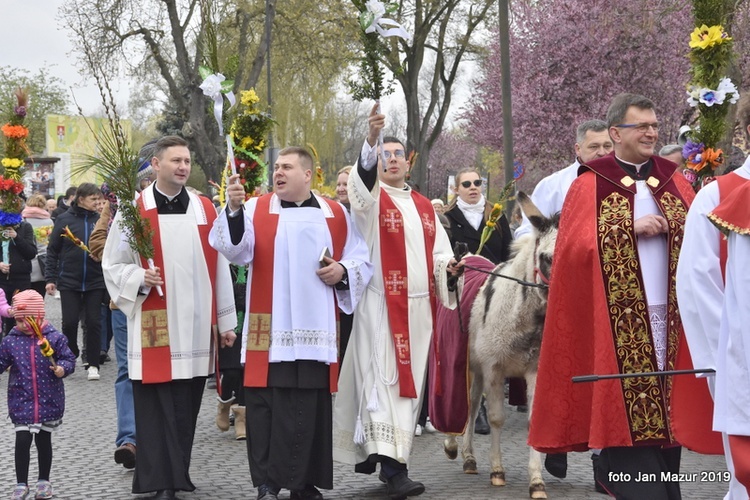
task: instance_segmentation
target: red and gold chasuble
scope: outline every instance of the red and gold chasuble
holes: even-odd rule
[[[167,288],[165,285],[162,289],[164,296],[159,296],[156,287],[152,287],[141,308],[142,381],[144,384],[168,382],[172,380],[172,373],[169,328],[167,318]],[[205,216],[206,223],[197,226],[204,256],[206,262],[211,287],[215,286],[218,252],[208,244],[208,236],[216,216],[216,211],[211,202],[203,197],[190,196],[191,203],[198,199],[202,205],[191,207],[195,211],[202,211]],[[157,207],[146,210],[144,203],[144,195],[137,199],[137,205],[143,218],[148,220],[153,233],[154,257],[154,265],[160,269],[162,279],[166,284],[169,279],[165,271]],[[211,325],[217,324],[216,303],[211,300]],[[141,256],[142,267],[149,268],[147,260]],[[211,335],[210,331],[205,335]]]
[[[254,253],[252,267],[252,280],[250,288],[250,296],[244,382],[244,387],[268,387],[269,354],[271,337],[273,294],[275,241],[278,224],[279,213],[270,213],[271,204],[274,194],[270,193],[258,198],[253,218],[255,232]],[[342,257],[347,237],[347,225],[342,206],[336,202],[323,198],[333,212],[334,217],[325,217],[333,244],[332,259],[339,261]],[[338,364],[331,363],[329,373],[329,384],[331,392],[337,392]]]
[[[724,453],[721,433],[712,430],[712,421],[714,404],[705,379],[689,375],[684,375],[674,378],[673,389],[672,408],[671,413],[675,437],[682,445],[695,452],[720,455]],[[730,173],[716,178],[719,191],[719,198],[722,202],[738,187],[749,181],[736,173]],[[681,370],[690,370],[696,368],[706,368],[693,366],[688,344],[685,338],[681,339],[674,368]],[[727,243],[725,238],[720,235],[719,248],[721,273],[724,277],[727,254]]]
[[[529,436],[530,445],[542,452],[575,451],[615,446],[668,445],[674,443],[669,420],[669,410],[673,377],[641,377],[573,384],[571,378],[578,375],[646,372],[658,370],[634,226],[636,183],[616,163],[611,155],[582,166],[580,177],[574,182],[564,204],[551,278],[551,285]],[[654,156],[651,174],[646,182],[657,205],[668,224],[667,240],[668,248],[667,347],[665,370],[674,369],[677,348],[682,329],[676,298],[675,277],[686,212],[695,194],[684,178],[675,176],[672,164]]]
[[[385,190],[381,188],[379,208],[380,249],[385,298],[389,324],[397,358],[400,396],[410,398],[418,398],[412,374],[409,323],[407,256],[403,215]],[[411,195],[420,218],[425,244],[425,258],[429,280],[429,292],[434,329],[436,315],[436,304],[435,285],[433,275],[434,265],[433,254],[436,232],[435,211],[428,199],[412,190]]]

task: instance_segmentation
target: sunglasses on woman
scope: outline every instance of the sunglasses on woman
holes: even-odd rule
[[[465,188],[470,188],[473,182],[473,186],[479,187],[482,185],[483,181],[481,179],[477,179],[473,181],[468,181],[468,180],[461,182],[461,186]]]

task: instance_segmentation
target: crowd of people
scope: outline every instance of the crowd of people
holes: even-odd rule
[[[234,424],[237,440],[245,440],[250,474],[259,500],[276,500],[283,489],[294,499],[323,499],[322,490],[333,489],[333,460],[353,466],[354,473],[378,474],[391,499],[421,495],[426,486],[409,475],[414,436],[433,426],[428,419],[428,360],[434,334],[461,297],[464,258],[454,249],[459,242],[494,266],[511,258],[514,238],[536,238],[534,226],[522,214],[489,222],[493,206],[484,196],[481,174],[473,168],[457,168],[451,203],[425,198],[408,183],[408,152],[402,140],[382,135],[387,119],[374,106],[368,117],[368,133],[355,164],[337,172],[336,201],[313,192],[314,160],[304,147],[282,148],[274,164],[272,192],[248,199],[237,175],[229,177],[224,208],[186,187],[192,160],[187,141],[174,135],[147,142],[138,153],[138,194],[131,200],[117,200],[106,186],[84,183],[68,191],[58,208],[37,194],[27,199],[22,224],[5,230],[0,275],[0,308],[5,336],[0,347],[0,373],[8,368],[15,381],[7,397],[16,436],[16,500],[29,496],[29,448],[35,441],[40,463],[34,498],[51,498],[51,433],[60,426],[64,401],[63,378],[73,372],[80,355],[88,380],[96,381],[113,340],[117,364],[115,461],[134,472],[132,492],[164,500],[195,489],[189,470],[198,414],[209,377],[219,374],[216,426],[225,432]],[[637,375],[675,370],[679,352],[689,347],[694,367],[716,370],[696,380],[714,401],[713,430],[720,432],[731,480],[727,499],[747,499],[750,482],[750,384],[747,342],[750,236],[750,161],[694,194],[669,146],[656,155],[659,125],[653,103],[643,96],[622,93],[613,99],[605,118],[583,121],[576,130],[573,163],[539,182],[530,198],[544,217],[561,212],[535,389],[527,389],[523,379],[510,381],[510,403],[522,410],[531,405],[529,445],[547,454],[545,466],[552,475],[566,477],[568,452],[593,452],[596,490],[624,499],[679,500],[681,441],[672,419],[682,418],[680,428],[698,423],[677,413],[675,374]],[[133,203],[153,232],[154,255],[150,262],[134,251],[119,203]],[[59,295],[62,307],[62,334],[44,320],[44,294]],[[630,376],[574,385],[571,377],[583,374]],[[737,115],[750,141],[750,100],[743,100]],[[483,405],[474,426],[479,433],[490,432]],[[479,245],[486,226],[495,227],[488,241]],[[625,477],[649,477],[651,481],[621,481]],[[77,342],[81,322],[84,346]]]

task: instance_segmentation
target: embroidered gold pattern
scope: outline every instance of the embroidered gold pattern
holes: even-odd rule
[[[648,310],[639,275],[639,265],[632,219],[632,209],[630,201],[624,195],[614,192],[603,199],[599,207],[598,226],[599,248],[608,301],[611,326],[614,336],[616,357],[622,373],[650,372],[656,370],[652,339],[650,335]],[[638,442],[667,439],[666,411],[662,387],[657,377],[622,378],[623,395],[633,441]]]
[[[750,228],[738,226],[731,223],[717,216],[713,213],[709,213],[707,216],[711,221],[724,235],[728,236],[730,232],[735,232],[741,235],[745,235],[750,234]]]

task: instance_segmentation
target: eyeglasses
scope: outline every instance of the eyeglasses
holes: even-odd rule
[[[653,128],[654,132],[658,132],[659,128],[659,123],[634,123],[632,124],[623,124],[613,125],[617,128],[632,128],[640,133],[646,133],[651,128]]]
[[[473,181],[468,181],[468,180],[461,182],[461,186],[465,188],[470,188],[472,184],[477,187],[481,186],[483,182],[481,179],[477,179]]]
[[[405,156],[405,151],[402,149],[398,149],[392,152],[390,151],[383,151],[383,155],[385,159],[389,159],[393,154],[396,158],[404,158]]]

